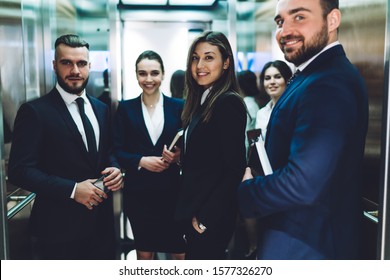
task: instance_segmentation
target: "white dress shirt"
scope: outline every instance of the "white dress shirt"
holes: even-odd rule
[[[267,127],[273,107],[274,107],[273,101],[271,100],[263,107],[257,112],[256,119],[256,126],[255,124],[256,129],[261,129],[261,134],[264,140],[265,140],[265,138]]]
[[[56,88],[59,92],[65,103],[81,135],[87,150],[88,150],[87,138],[85,133],[84,128],[80,115],[77,103],[76,104],[76,99],[80,97],[83,98],[85,111],[86,114],[93,127],[96,141],[96,146],[98,150],[99,147],[100,131],[98,122],[93,110],[92,106],[89,100],[86,96],[85,89],[80,96],[73,94],[71,94],[62,89],[57,82]]]
[[[92,105],[89,100],[86,96],[85,88],[80,96],[75,94],[71,94],[67,92],[57,83],[56,88],[64,101],[70,114],[72,118],[76,124],[87,150],[88,150],[88,146],[83,124],[80,115],[77,103],[76,104],[76,99],[80,97],[84,99],[84,104],[85,112],[91,123],[94,130],[96,141],[97,150],[99,145],[100,128],[96,117],[93,111]],[[77,182],[76,182],[72,192],[70,198],[74,199],[74,197],[77,185]]]
[[[145,123],[147,129],[153,144],[155,145],[162,133],[164,125],[164,107],[163,96],[160,92],[160,97],[158,102],[155,106],[155,107],[154,111],[152,115],[150,115],[146,106],[142,101],[141,97],[142,110]]]

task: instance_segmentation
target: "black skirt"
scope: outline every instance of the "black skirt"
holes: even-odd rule
[[[185,253],[185,243],[183,230],[179,223],[174,221],[174,214],[176,206],[177,196],[177,190],[168,190],[164,188],[163,190],[153,190],[147,189],[146,191],[141,189],[133,190],[127,189],[124,198],[124,211],[130,222],[134,237],[135,245],[136,250],[151,252],[180,253]]]

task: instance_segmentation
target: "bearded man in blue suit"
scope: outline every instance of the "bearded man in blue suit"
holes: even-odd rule
[[[49,93],[37,99],[24,103],[18,111],[15,122],[9,164],[9,178],[10,182],[36,194],[30,218],[30,226],[33,245],[33,257],[39,259],[114,259],[116,246],[113,209],[112,192],[120,190],[122,186],[122,173],[116,160],[110,152],[110,127],[109,108],[104,103],[86,94],[85,88],[88,81],[90,68],[89,53],[89,44],[76,35],[70,34],[57,38],[55,45],[55,57],[53,67],[57,77],[57,84]],[[94,181],[105,174],[104,184],[108,193],[94,186]],[[88,119],[89,126],[84,122]]]
[[[338,41],[338,30],[341,20],[341,15],[338,5],[338,0],[279,0],[276,9],[276,39],[288,62],[292,62],[300,72],[288,86],[274,108],[268,125],[265,146],[273,171],[272,175],[253,177],[248,167],[239,189],[239,201],[242,214],[247,217],[259,217],[259,239],[257,259],[359,259],[359,229],[362,217],[360,176],[368,122],[368,109],[367,92],[362,77],[347,58],[342,46]]]

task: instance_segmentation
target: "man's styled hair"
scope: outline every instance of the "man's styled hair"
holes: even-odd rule
[[[321,7],[323,11],[323,16],[325,19],[327,15],[334,9],[339,9],[339,0],[319,0],[320,2]]]
[[[55,42],[55,58],[57,58],[57,48],[60,44],[64,44],[70,47],[74,48],[81,47],[86,47],[89,51],[89,44],[78,36],[79,35],[70,34],[66,34],[68,35],[63,35],[57,38]]]
[[[327,15],[334,9],[339,9],[339,0],[320,0],[320,4],[323,11],[323,16],[325,19]]]

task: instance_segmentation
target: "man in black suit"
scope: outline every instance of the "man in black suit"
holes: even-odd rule
[[[86,94],[85,88],[87,84],[90,70],[89,53],[89,44],[76,35],[63,35],[56,40],[53,67],[57,77],[57,84],[47,95],[26,103],[21,106],[16,117],[9,164],[9,180],[14,184],[36,194],[30,219],[34,256],[39,259],[115,259],[115,242],[112,197],[112,192],[120,190],[122,186],[122,174],[115,159],[110,153],[109,109],[105,104]],[[104,184],[109,191],[104,191],[94,186],[93,181],[105,174]],[[82,98],[79,107],[77,98]],[[84,110],[87,117],[81,115]]]

